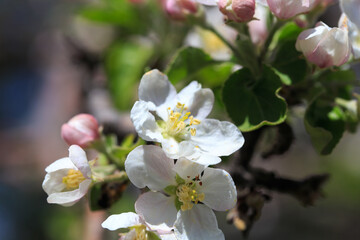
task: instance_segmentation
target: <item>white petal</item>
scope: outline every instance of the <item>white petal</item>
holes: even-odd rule
[[[206,166],[199,164],[196,163],[185,158],[181,158],[177,160],[177,161],[174,168],[175,171],[181,178],[186,179],[192,179],[201,174],[201,173],[206,167]]]
[[[182,141],[179,145],[179,149],[178,158],[184,157],[185,158],[196,163],[206,166],[217,164],[221,162],[221,158],[217,157],[219,156],[212,155],[202,151],[202,150],[192,142],[190,141]]]
[[[205,5],[215,6],[216,5],[218,0],[195,0],[195,1]]]
[[[205,198],[203,202],[205,204],[211,208],[218,211],[225,211],[230,209],[234,207],[236,203],[237,199],[237,195],[236,188],[232,179],[229,173],[221,169],[207,168],[204,172],[202,179],[201,177],[202,185],[198,191],[205,193]]]
[[[224,235],[218,227],[217,220],[215,215],[211,209],[204,205],[200,204],[196,204],[191,210],[183,211],[179,211],[177,215],[177,219],[174,226],[175,234],[178,239],[187,240],[225,240]]]
[[[149,112],[153,110],[151,104],[147,103],[143,101],[137,101],[131,110],[130,116],[136,130],[140,137],[147,141],[153,141],[160,142],[163,138],[161,134],[161,130],[158,126],[155,119],[154,115]]]
[[[70,159],[71,158],[62,158],[57,160],[51,164],[44,170],[48,173],[54,172],[61,169],[72,169],[76,168],[74,164]]]
[[[149,230],[154,231],[156,231],[159,235],[168,234],[172,233],[173,227],[170,227],[168,226],[164,223],[162,223],[157,225],[153,225],[148,223],[145,224],[148,226]]]
[[[156,107],[157,114],[163,119],[167,121],[167,113],[166,109],[173,106],[173,101],[175,100],[176,92],[175,88],[169,81],[166,75],[155,69],[144,74],[141,80],[139,87],[139,99],[146,102],[152,102]]]
[[[45,178],[42,184],[42,186],[45,192],[49,195],[53,193],[60,192],[67,186],[62,182],[63,178],[63,177],[67,176],[69,170],[73,168],[67,168],[65,169],[60,169],[54,172],[53,172],[46,174]]]
[[[76,145],[72,145],[69,149],[69,157],[74,164],[81,172],[86,178],[91,178],[91,169],[88,162],[85,151],[80,147]]]
[[[202,120],[206,118],[208,116],[212,109],[214,102],[214,95],[211,89],[201,89],[195,93],[188,105],[188,111],[190,111],[192,116],[197,119]]]
[[[151,192],[151,191],[143,194],[139,197],[135,203],[135,209],[138,214],[143,217],[146,222],[153,225],[158,225],[164,223],[169,227],[173,227],[176,217],[177,211],[175,207],[175,197],[168,197],[159,192]]]
[[[66,206],[71,206],[81,199],[87,193],[88,189],[89,188],[92,181],[88,179],[80,183],[79,188],[75,190],[66,192],[60,192],[51,194],[47,199],[48,203],[61,204],[59,205]]]
[[[136,148],[129,153],[125,162],[125,169],[128,176],[130,180],[136,187],[141,188],[148,187],[153,190],[162,190],[167,186],[175,184],[175,173],[173,170],[174,164],[174,160],[167,157],[162,149],[157,146],[143,145]]]
[[[163,149],[166,155],[170,158],[174,159],[178,159],[179,157],[179,144],[175,139],[170,137],[171,138],[164,138],[161,142],[162,149]]]
[[[172,233],[168,234],[160,235],[160,238],[163,240],[177,240],[177,239],[174,233]]]
[[[200,84],[196,81],[192,81],[191,83],[184,88],[178,93],[176,97],[177,101],[183,104],[185,104],[186,107],[188,107],[196,92],[200,90],[201,90],[201,84]]]
[[[191,138],[191,141],[195,144],[200,147],[201,150],[210,154],[218,156],[227,156],[238,150],[244,143],[244,139],[239,129],[233,124],[229,122],[225,121],[220,121],[213,119],[204,119],[196,128],[196,135]]]
[[[344,13],[349,17],[350,21],[351,21],[356,24],[359,29],[360,27],[360,20],[359,16],[360,8],[360,2],[357,0],[341,0],[340,3],[341,8]]]
[[[191,112],[192,116],[201,120],[206,118],[211,111],[213,106],[214,100],[214,96],[213,92],[209,89],[202,89],[200,83],[194,81],[180,91],[176,97],[177,101],[185,105],[188,109],[187,111]]]
[[[139,215],[135,213],[131,212],[125,212],[127,213],[123,213],[109,216],[101,225],[104,228],[108,229],[112,231],[122,228],[126,228],[143,224],[144,223]]]

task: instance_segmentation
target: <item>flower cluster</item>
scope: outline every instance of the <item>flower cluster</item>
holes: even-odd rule
[[[142,77],[139,88],[139,99],[131,111],[131,118],[140,137],[148,141],[159,142],[162,146],[139,146],[129,153],[125,162],[125,170],[131,182],[138,188],[146,188],[150,190],[139,197],[135,204],[135,208],[138,215],[133,215],[131,223],[125,223],[125,215],[111,216],[104,222],[103,226],[112,230],[137,225],[128,232],[126,236],[135,236],[139,239],[146,239],[148,234],[155,233],[162,239],[167,239],[173,237],[177,239],[215,240],[224,239],[224,235],[217,225],[217,221],[212,209],[219,211],[227,211],[235,206],[237,197],[235,185],[229,173],[223,170],[207,167],[221,161],[219,156],[230,155],[241,147],[244,142],[243,136],[236,126],[229,122],[206,118],[211,111],[214,100],[214,95],[210,89],[203,89],[198,82],[192,82],[178,93],[165,75],[157,70],[152,70]],[[156,230],[165,226],[175,235],[162,234]]]
[[[331,28],[322,22],[317,23],[315,27],[303,31],[299,36],[296,45],[296,49],[304,54],[308,61],[322,68],[334,66],[339,66],[347,62],[352,51],[355,59],[360,57],[360,40],[359,28],[360,26],[357,15],[360,7],[359,1],[342,0],[340,3],[343,15],[339,21],[339,26]],[[256,15],[256,10],[264,7],[269,9],[272,14],[282,21],[285,20],[295,18],[300,14],[305,14],[317,8],[324,8],[332,2],[328,0],[253,0],[246,1],[227,0],[197,0],[197,2],[207,5],[217,5],[220,11],[228,21],[243,22],[249,22],[249,28],[253,42],[262,42],[258,39],[263,38],[268,33],[264,30],[265,23],[261,24],[266,19]],[[307,25],[299,18],[295,20],[300,25]]]
[[[124,169],[130,181],[138,188],[146,188],[150,190],[139,197],[135,204],[136,214],[129,212],[111,216],[101,225],[109,230],[128,229],[127,233],[121,234],[121,239],[181,239],[214,240],[224,239],[224,235],[217,225],[217,221],[212,209],[219,211],[227,211],[235,206],[237,197],[236,189],[232,178],[226,171],[208,167],[221,161],[220,156],[228,156],[240,148],[244,142],[244,138],[236,126],[230,122],[207,118],[213,106],[214,100],[214,93],[209,89],[203,89],[199,83],[194,81],[178,93],[165,75],[157,70],[152,70],[142,77],[139,88],[139,100],[134,105],[131,111],[131,118],[140,137],[147,141],[158,142],[156,146],[141,145],[128,152],[124,165]],[[88,162],[85,151],[80,147],[93,148],[101,152],[103,148],[98,146],[103,141],[97,121],[93,116],[86,114],[79,114],[62,126],[62,135],[65,141],[70,145],[68,158],[59,159],[45,169],[47,173],[43,183],[44,190],[49,195],[48,202],[67,206],[71,206],[85,196],[92,184],[104,180],[97,176],[93,162]],[[106,154],[111,154],[106,150]]]

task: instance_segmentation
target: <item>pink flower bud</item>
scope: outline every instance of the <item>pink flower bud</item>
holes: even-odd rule
[[[164,8],[167,13],[172,19],[182,21],[186,19],[187,15],[191,14],[195,14],[198,10],[198,4],[192,0],[163,0],[162,3]]]
[[[230,20],[238,22],[247,22],[253,19],[253,17],[255,13],[255,0],[219,0],[218,3],[219,10]]]
[[[351,50],[351,49],[348,37],[348,31],[345,29],[341,29],[336,27],[332,28],[328,27],[325,23],[319,22],[315,28],[309,29],[302,32],[298,37],[296,44],[296,48],[298,51],[302,51],[306,58],[311,62],[322,68],[333,66],[339,66],[343,64],[348,60]]]
[[[267,2],[271,12],[276,16],[281,19],[288,19],[293,17],[299,14],[308,12],[314,8],[319,2],[321,0],[267,0]]]
[[[252,41],[255,44],[263,44],[265,41],[268,35],[268,31],[266,22],[267,18],[268,11],[266,7],[262,5],[258,4],[255,11],[254,20],[253,20],[248,23],[249,31]]]
[[[89,146],[90,142],[94,141],[100,137],[99,132],[99,128],[97,120],[93,116],[89,114],[78,114],[72,118],[66,123],[62,125],[61,131],[61,135],[65,142],[69,145],[77,145],[84,148]]]

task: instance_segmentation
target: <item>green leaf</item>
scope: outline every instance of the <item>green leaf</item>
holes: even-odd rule
[[[136,99],[136,95],[137,85],[144,71],[146,64],[153,52],[152,48],[146,45],[133,42],[125,42],[116,44],[110,49],[106,57],[105,65],[108,78],[110,91],[116,107],[122,110],[129,110]]]
[[[279,30],[278,34],[273,38],[275,38],[274,42],[276,43],[272,58],[272,67],[276,69],[276,72],[280,77],[284,84],[288,85],[297,83],[305,79],[306,74],[308,70],[306,60],[302,57],[302,53],[296,50],[295,45],[298,36],[303,29],[299,28],[295,23],[289,23]]]
[[[307,131],[310,135],[312,142],[315,148],[319,153],[323,155],[330,154],[341,138],[345,129],[345,117],[343,112],[339,106],[333,106],[332,101],[325,98],[325,95],[321,95],[312,102],[307,109],[305,115],[304,119],[305,127]]]
[[[278,95],[281,85],[281,79],[269,68],[263,65],[263,74],[259,79],[255,79],[248,68],[244,68],[239,70],[232,74],[226,82],[223,89],[223,100],[229,115],[236,125],[243,131],[252,131],[264,125],[278,125],[286,119],[287,105],[283,98]]]
[[[202,50],[198,48],[190,47],[185,47],[187,48],[180,49],[171,62],[166,71],[166,73],[172,83],[175,84],[182,80],[190,79],[196,72],[205,67],[216,64],[221,63],[221,62],[213,60],[209,55]]]
[[[175,200],[175,206],[178,212],[180,210],[182,205],[183,205],[183,203],[179,201],[178,197],[176,197]]]
[[[131,147],[134,143],[135,135],[131,134],[130,134],[126,136],[121,145],[121,147]]]
[[[178,185],[186,183],[185,182],[185,180],[181,178],[177,173],[176,176],[176,183],[177,181]]]
[[[153,232],[149,231],[147,231],[147,236],[148,238],[146,239],[151,240],[161,240],[161,239],[158,235]]]
[[[94,22],[119,26],[127,29],[132,32],[138,32],[143,25],[140,21],[140,15],[135,6],[127,1],[111,0],[101,1],[101,4],[93,5],[89,5],[81,9],[79,13],[78,12],[79,16],[83,18]]]
[[[234,65],[233,63],[223,63],[221,64],[208,66],[198,71],[191,80],[195,79],[200,82],[204,84],[207,87],[211,88],[222,87],[223,83],[227,80],[230,74],[232,73]]]
[[[164,190],[164,192],[168,194],[169,195],[174,195],[176,194],[177,186],[171,185],[167,186]]]

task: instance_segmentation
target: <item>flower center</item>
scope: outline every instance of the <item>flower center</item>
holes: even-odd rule
[[[164,123],[162,127],[163,129],[162,134],[165,138],[169,137],[173,137],[178,140],[182,139],[183,138],[190,132],[191,135],[194,136],[196,135],[196,129],[191,127],[191,126],[200,124],[200,120],[194,118],[191,114],[191,112],[187,112],[187,107],[185,107],[185,104],[180,104],[182,103],[178,102],[175,109],[170,111],[170,108],[168,108],[168,120]]]
[[[85,180],[85,178],[81,172],[82,171],[71,169],[68,172],[67,176],[63,177],[62,182],[66,185],[66,189],[69,190],[73,190],[78,188],[80,183]]]
[[[146,231],[146,230],[145,226],[142,225],[141,227],[137,228],[136,229],[136,236],[134,240],[147,240],[148,238]]]
[[[181,207],[181,210],[184,211],[192,209],[193,205],[204,200],[205,196],[205,194],[203,193],[199,193],[196,189],[196,183],[192,181],[191,182],[179,185],[176,191],[176,196],[177,194],[178,200],[182,203]]]

